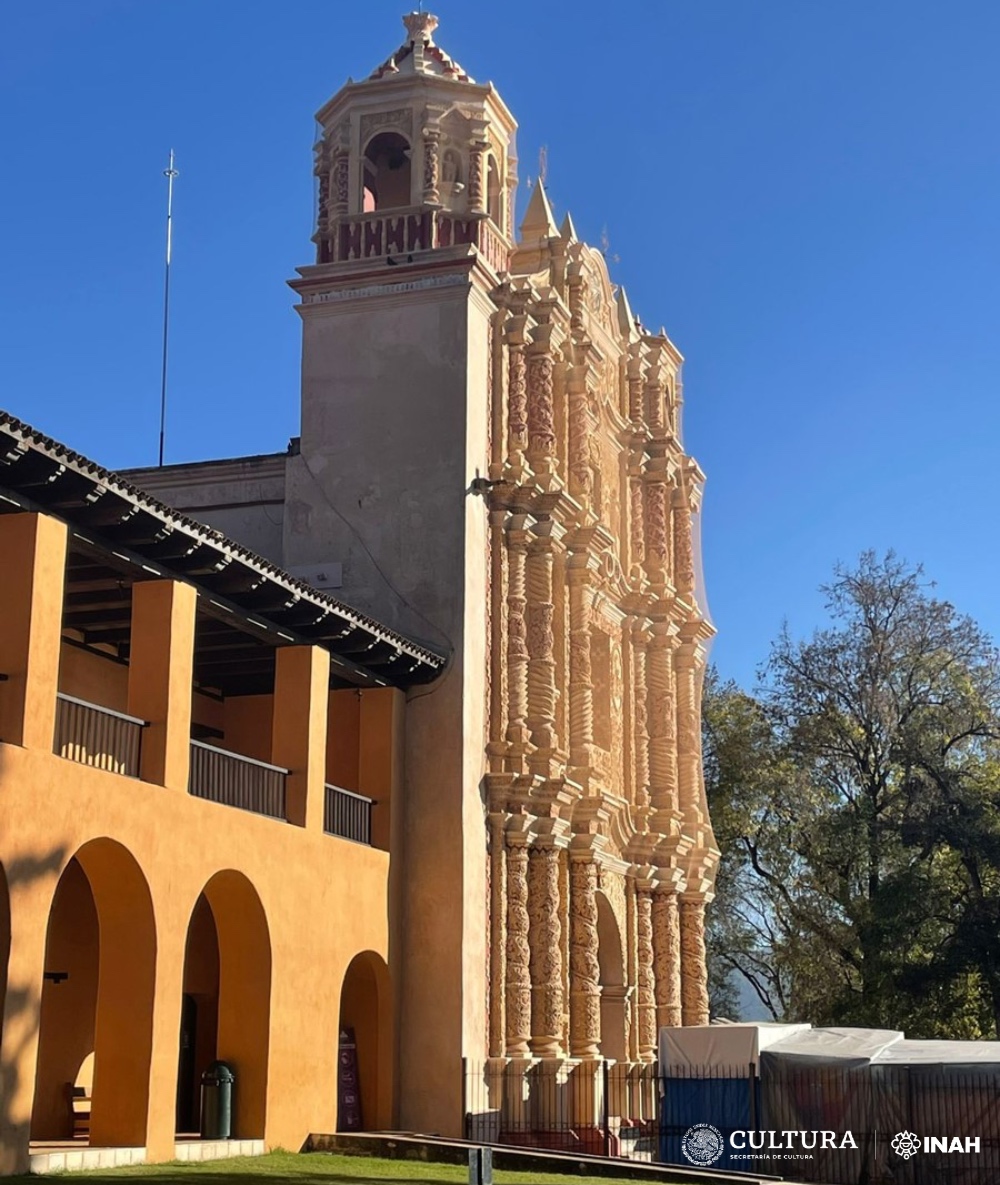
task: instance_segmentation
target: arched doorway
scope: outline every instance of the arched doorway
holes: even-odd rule
[[[156,949],[155,923],[148,883],[133,856],[119,843],[103,837],[85,844],[68,863],[58,883],[49,914],[39,1028],[39,1044],[31,1129],[32,1139],[65,1139],[87,1131],[94,1146],[145,1146],[149,1087]],[[90,1100],[74,1122],[73,1087]]]
[[[411,148],[409,142],[397,132],[383,132],[371,138],[365,150],[363,166],[363,209],[380,210],[408,207],[411,203]]]
[[[598,954],[601,991],[601,1032],[600,1051],[603,1057],[627,1061],[626,1012],[627,995],[623,949],[619,926],[610,902],[603,892],[599,891],[595,894],[597,906]]]
[[[374,952],[366,951],[355,956],[347,968],[341,993],[338,1099],[338,1130],[378,1130],[392,1125],[391,996],[389,973],[385,961]]]
[[[197,899],[188,926],[183,979],[177,1091],[177,1131],[189,1135],[199,1131],[200,1078],[216,1059],[229,1063],[236,1073],[232,1137],[249,1139],[264,1137],[270,1025],[271,951],[267,918],[256,890],[243,874],[228,869],[213,876]]]

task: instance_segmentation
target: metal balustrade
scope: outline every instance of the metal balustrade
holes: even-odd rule
[[[57,755],[84,765],[135,778],[139,778],[142,734],[148,722],[59,692],[57,699],[55,732],[53,749]]]
[[[372,818],[373,800],[359,794],[328,784],[325,788],[324,815],[324,829],[326,833],[371,846]]]
[[[194,796],[225,805],[284,820],[286,816],[286,783],[288,770],[192,739],[190,760],[189,793]]]

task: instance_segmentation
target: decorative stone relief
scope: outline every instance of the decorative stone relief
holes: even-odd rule
[[[595,896],[597,881],[597,867],[592,860],[572,859],[570,865],[571,888],[570,897],[570,937],[571,943],[570,966],[570,1052],[573,1057],[589,1058],[598,1056],[601,1034],[598,914]]]
[[[560,903],[558,850],[554,847],[531,848],[529,867],[530,962],[532,1010],[530,1047],[533,1054],[542,1057],[555,1057],[561,1053],[561,1036],[564,1024],[564,1001],[562,984]]]
[[[377,132],[386,131],[397,131],[409,138],[412,137],[413,119],[412,108],[401,108],[393,110],[363,114],[360,121],[360,135],[362,147],[364,147],[369,138]]]
[[[684,1025],[707,1024],[709,1020],[709,1001],[706,962],[704,920],[705,900],[682,897],[680,903],[681,975],[682,999],[682,1021]]]
[[[659,889],[654,893],[652,914],[656,1013],[657,1028],[679,1026],[682,1022],[680,950],[680,920],[676,893],[667,889]]]
[[[652,904],[650,891],[644,889],[636,889],[637,922],[637,962],[638,978],[637,1003],[639,1038],[639,1060],[644,1061],[655,1061],[657,1040],[654,983],[651,910]]]
[[[525,846],[508,846],[507,851],[507,912],[505,997],[506,1053],[508,1057],[519,1058],[528,1056],[531,1031],[531,952],[529,939],[530,925],[528,907],[528,852]]]
[[[695,583],[691,515],[690,508],[679,491],[673,510],[675,572],[674,577],[675,586],[680,594],[689,594],[693,592]]]
[[[528,399],[528,432],[530,456],[550,456],[554,454],[556,445],[553,381],[553,361],[547,346],[529,346],[527,369]]]

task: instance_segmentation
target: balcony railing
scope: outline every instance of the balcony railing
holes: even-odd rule
[[[201,741],[191,740],[189,791],[192,795],[211,801],[279,819],[286,819],[286,788],[287,770],[213,746]]]
[[[328,784],[325,788],[324,817],[324,829],[326,833],[369,845],[371,844],[373,800],[359,794]]]
[[[507,270],[511,249],[494,225],[482,214],[458,215],[449,211],[429,210],[423,207],[409,207],[341,216],[321,243],[321,262],[373,259],[435,248],[471,244],[476,246],[497,273]]]
[[[59,692],[57,700],[54,752],[58,755],[85,765],[135,778],[139,777],[142,732],[146,725],[144,721]]]

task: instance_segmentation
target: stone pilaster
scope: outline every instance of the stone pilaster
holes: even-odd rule
[[[562,979],[560,897],[558,848],[550,842],[530,848],[528,909],[530,919],[531,1029],[530,1050],[536,1056],[550,1058],[561,1056],[565,1005]]]
[[[683,1025],[698,1025],[707,1024],[709,1020],[709,1002],[705,943],[704,898],[697,896],[681,895],[680,902],[682,1021]]]
[[[502,1057],[506,1053],[505,1030],[505,1001],[507,918],[507,851],[505,841],[506,816],[499,811],[489,815],[490,837],[490,907],[489,1056]]]
[[[646,562],[645,533],[644,488],[641,476],[634,475],[629,478],[629,551],[630,575],[639,579]]]
[[[528,906],[528,852],[525,836],[508,834],[506,852],[506,929],[505,952],[505,1051],[509,1058],[525,1058],[529,1056],[529,1042],[531,1034],[531,1012],[532,984],[530,967],[531,957],[529,937],[530,925]]]
[[[594,1058],[598,1056],[601,1037],[601,999],[598,926],[598,913],[595,894],[597,885],[598,870],[591,851],[570,854],[570,1055],[579,1058]]]
[[[662,436],[664,432],[664,411],[663,384],[659,349],[655,348],[646,376],[645,393],[645,404],[646,420],[652,433],[656,436]]]
[[[657,1028],[679,1026],[682,1022],[680,936],[680,921],[677,894],[673,889],[661,887],[654,892],[652,910],[653,948]]]
[[[637,934],[637,987],[638,1053],[640,1061],[649,1062],[655,1060],[657,1040],[652,937],[652,895],[649,888],[640,882],[636,885]]]

